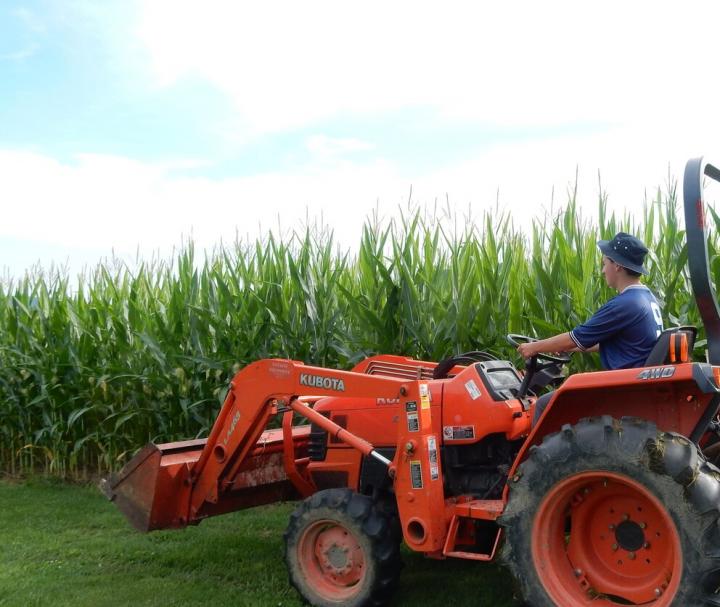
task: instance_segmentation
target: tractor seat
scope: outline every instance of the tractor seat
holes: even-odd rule
[[[692,360],[692,352],[697,332],[697,328],[693,326],[682,326],[668,329],[662,332],[644,364],[644,366],[652,366],[688,362]]]

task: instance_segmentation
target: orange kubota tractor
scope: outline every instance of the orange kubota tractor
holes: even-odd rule
[[[552,401],[535,427],[530,427],[537,389],[560,380],[561,357],[531,359],[523,376],[509,363],[476,351],[434,363],[387,355],[367,358],[350,372],[314,367],[292,360],[259,360],[237,373],[208,439],[145,446],[119,473],[102,482],[105,493],[140,531],[185,527],[213,515],[282,500],[303,499],[291,517],[285,535],[285,557],[291,584],[313,605],[379,605],[389,600],[401,570],[400,543],[433,558],[451,557],[489,562],[499,556],[515,576],[524,598],[531,605],[684,605],[720,605],[720,470],[708,461],[720,446],[720,316],[709,278],[702,187],[705,176],[720,182],[720,170],[698,158],[687,163],[684,180],[685,213],[691,281],[708,337],[708,362],[690,361],[696,329],[688,326],[664,332],[644,368],[571,375],[554,393]],[[265,429],[276,416],[281,416],[281,428]],[[309,426],[293,423],[296,414],[310,421]]]

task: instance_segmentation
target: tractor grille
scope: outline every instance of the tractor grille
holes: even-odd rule
[[[433,379],[433,368],[406,364],[381,361],[373,361],[367,366],[366,374],[373,375],[379,375],[411,380],[429,380]]]
[[[312,424],[308,446],[308,456],[311,461],[324,461],[327,453],[328,433],[317,425]]]
[[[311,461],[325,461],[328,445],[328,432],[315,424],[312,424],[308,446],[308,453]],[[347,415],[335,415],[330,419],[342,428],[347,428],[348,419]],[[341,444],[344,442],[333,435],[330,438],[330,444]],[[325,417],[330,417],[330,412],[322,413]]]

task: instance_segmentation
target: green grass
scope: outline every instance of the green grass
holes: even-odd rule
[[[116,509],[95,488],[35,480],[23,483],[0,482],[0,524],[2,543],[0,554],[0,607],[63,606],[205,606],[209,605],[300,606],[300,599],[288,583],[282,556],[282,535],[293,504],[280,504],[217,517],[185,530],[140,534],[131,529]],[[505,607],[514,607],[509,576],[499,566],[455,560],[433,561],[405,550],[405,567],[393,605],[446,606],[449,601]]]

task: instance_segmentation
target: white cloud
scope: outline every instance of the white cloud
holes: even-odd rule
[[[414,200],[424,204],[449,199],[462,215],[469,204],[476,216],[494,207],[498,190],[501,206],[510,209],[522,224],[549,206],[552,192],[561,205],[578,166],[580,200],[590,216],[596,205],[598,169],[614,209],[639,208],[646,190],[665,182],[668,166],[678,178],[688,157],[716,152],[720,125],[712,120],[719,88],[707,67],[707,58],[715,55],[714,25],[720,6],[713,2],[606,2],[594,9],[577,2],[458,3],[372,2],[241,3],[219,0],[204,2],[159,0],[142,4],[137,33],[159,87],[168,87],[186,78],[202,78],[227,94],[237,110],[237,117],[222,117],[243,137],[319,124],[305,143],[311,159],[289,172],[274,171],[249,177],[217,179],[183,176],[183,170],[202,167],[207,159],[147,164],[119,156],[81,155],[69,164],[38,154],[0,150],[0,237],[100,250],[168,252],[190,233],[202,247],[247,234],[252,238],[280,221],[285,229],[322,216],[345,246],[357,245],[361,221],[377,206],[381,216],[392,216],[412,188]],[[454,164],[417,171],[402,158],[382,157],[361,132],[337,139],[323,134],[323,121],[397,110],[399,117],[406,108],[420,108],[428,120],[493,123],[540,134],[534,139],[496,145]],[[103,39],[114,40],[112,32],[100,28]],[[135,58],[135,41],[128,40],[128,52]],[[409,112],[407,130],[415,128]]]
[[[511,211],[520,225],[526,225],[549,208],[553,191],[556,205],[564,205],[579,164],[579,203],[588,219],[596,213],[599,169],[612,209],[619,211],[640,211],[646,187],[650,198],[667,178],[668,162],[675,177],[681,178],[685,160],[697,154],[693,137],[674,138],[675,147],[659,146],[646,150],[650,131],[621,131],[588,137],[571,136],[521,145],[505,144],[451,166],[423,172],[405,172],[388,160],[374,160],[362,165],[321,155],[293,173],[274,172],[250,177],[217,179],[183,176],[180,168],[196,166],[192,161],[151,165],[120,157],[83,155],[66,165],[43,155],[0,150],[0,239],[24,239],[28,242],[44,241],[65,251],[81,245],[86,251],[111,253],[111,249],[130,259],[138,248],[145,258],[157,251],[166,256],[190,234],[199,246],[211,248],[222,241],[233,242],[236,235],[253,239],[268,229],[301,227],[307,221],[324,220],[344,248],[357,247],[362,223],[376,207],[382,217],[396,216],[412,186],[413,200],[422,205],[445,204],[446,195],[452,207],[462,218],[469,207],[475,219],[494,209],[498,190],[500,207]],[[318,147],[337,145],[322,139]],[[46,266],[54,259],[42,259]]]
[[[352,138],[333,138],[323,135],[314,135],[306,139],[306,148],[315,158],[334,159],[349,153],[360,152],[365,152],[373,150],[376,147],[371,143]]]
[[[379,177],[383,171],[375,168],[353,170],[351,176],[341,170],[327,181],[328,173],[283,175],[275,174],[239,179],[215,180],[177,176],[176,169],[186,167],[188,163],[149,165],[122,157],[82,155],[72,164],[62,164],[51,158],[37,154],[0,150],[0,196],[3,218],[0,228],[0,235],[42,240],[63,245],[81,242],[92,247],[108,246],[131,251],[139,244],[145,248],[169,248],[179,243],[181,235],[192,233],[205,244],[213,245],[220,237],[233,238],[236,228],[242,233],[257,234],[259,223],[265,228],[274,227],[278,215],[286,227],[305,216],[305,205],[315,206],[315,201],[330,201],[340,182],[364,176],[370,189],[370,176]]]
[[[187,76],[204,78],[231,96],[248,133],[282,131],[343,114],[380,112],[415,106],[435,109],[444,118],[516,125],[601,121],[629,124],[684,118],[706,98],[717,99],[718,89],[703,60],[716,54],[714,24],[720,14],[720,5],[713,2],[606,2],[598,6],[566,1],[497,3],[475,2],[420,3],[416,2],[365,2],[355,5],[330,1],[239,3],[229,0],[216,0],[202,3],[161,0],[145,5],[137,33],[147,49],[159,86],[168,86]]]

